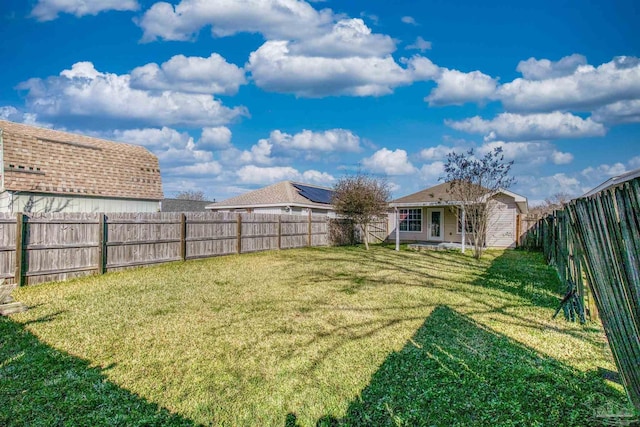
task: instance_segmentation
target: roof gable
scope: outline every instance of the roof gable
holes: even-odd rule
[[[455,199],[449,190],[450,186],[450,182],[446,182],[391,201],[389,205],[394,206],[412,205],[416,206],[425,205],[452,205],[461,203]],[[514,199],[514,200],[521,212],[528,212],[527,198],[516,193],[501,188],[494,194],[503,194]]]
[[[144,147],[42,128],[0,120],[3,156],[4,184],[5,190],[27,192],[152,200],[161,200],[163,196],[158,158]]]
[[[257,206],[304,206],[331,209],[331,204],[318,201],[330,200],[333,191],[328,188],[313,185],[287,181],[283,181],[278,183],[242,194],[238,196],[207,206],[208,209],[239,208]]]

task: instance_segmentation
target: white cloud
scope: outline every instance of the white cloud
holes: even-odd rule
[[[222,165],[216,161],[208,161],[210,162],[197,163],[190,165],[182,166],[174,168],[171,168],[168,172],[174,175],[179,175],[177,176],[186,175],[216,175],[220,174],[223,170]]]
[[[49,128],[53,127],[51,124],[39,122],[36,114],[21,111],[16,108],[12,106],[2,106],[0,109],[0,120],[4,120],[27,124],[36,126],[41,127]]]
[[[440,74],[436,79],[437,86],[432,91],[425,99],[431,106],[452,105],[461,105],[468,102],[481,102],[493,96],[496,90],[497,84],[497,80],[479,71],[474,71],[469,73],[443,68]]]
[[[566,193],[575,196],[585,193],[586,189],[577,178],[568,175],[564,173],[558,173],[551,176],[543,177],[538,180],[538,187],[537,192],[546,197],[550,196],[551,194]]]
[[[573,138],[603,136],[606,132],[604,126],[588,118],[584,119],[569,113],[553,112],[554,113],[522,115],[510,113],[503,113],[491,120],[485,120],[478,116],[460,121],[444,121],[448,126],[461,131],[472,133],[485,134],[485,140],[503,139],[515,141],[531,141],[547,139]]]
[[[320,132],[315,132],[308,130],[304,130],[294,135],[289,134],[276,130],[270,133],[269,141],[276,145],[285,149],[312,151],[333,152],[333,151],[354,152],[360,151],[360,138],[349,130],[341,129],[332,129]]]
[[[273,160],[271,157],[271,153],[273,145],[268,141],[264,139],[260,139],[258,143],[254,145],[248,150],[243,151],[240,155],[240,161],[244,163],[252,163],[267,164],[271,164]]]
[[[218,127],[206,127],[202,129],[202,133],[197,145],[201,147],[206,147],[210,148],[223,149],[231,147],[231,142],[232,134],[229,128],[222,126]]]
[[[362,163],[364,167],[372,172],[379,173],[383,173],[387,175],[404,175],[414,173],[416,172],[416,168],[412,165],[408,159],[407,153],[405,150],[399,149],[393,151],[383,148],[376,152],[370,157],[363,159]]]
[[[444,163],[441,161],[436,161],[431,163],[423,165],[420,170],[420,175],[423,180],[428,183],[434,183],[438,181],[440,177],[444,177]]]
[[[404,16],[401,18],[401,22],[411,25],[418,25],[416,21],[413,17],[409,16]]]
[[[491,152],[500,146],[505,160],[510,161],[512,160],[521,165],[538,165],[547,163],[560,164],[565,164],[570,163],[573,159],[573,154],[566,152],[561,152],[556,149],[554,145],[547,141],[518,142],[491,141],[493,142],[486,142],[478,148],[477,152],[482,155]]]
[[[417,57],[407,60],[407,69],[400,67],[391,56],[379,57],[358,57],[330,58],[314,56],[300,56],[291,53],[288,41],[267,41],[257,50],[251,53],[247,67],[257,86],[267,91],[291,93],[304,97],[319,97],[332,95],[375,96],[390,94],[395,87],[411,84],[415,79],[424,77],[424,66],[426,62]]]
[[[425,161],[444,160],[450,152],[457,152],[463,150],[463,148],[457,147],[453,147],[442,145],[437,145],[437,146],[426,148],[420,151],[419,157]]]
[[[337,22],[330,31],[317,37],[304,39],[302,41],[294,42],[289,46],[291,54],[298,56],[322,57],[327,58],[344,58],[356,56],[363,57],[384,56],[393,52],[396,48],[394,40],[387,35],[372,34],[371,29],[367,27],[362,19],[344,19]]]
[[[77,17],[81,17],[87,15],[97,15],[98,13],[110,10],[123,11],[134,11],[139,9],[139,3],[135,0],[101,0],[97,1],[77,0],[39,0],[33,9],[30,16],[35,18],[39,21],[51,21],[57,18],[59,13],[66,13],[75,15]]]
[[[568,109],[586,111],[620,101],[636,99],[640,99],[640,59],[633,57],[616,57],[611,61],[596,67],[589,65],[580,65],[569,75],[541,80],[517,79],[500,87],[497,92],[497,98],[501,100],[506,109],[520,111],[547,111]],[[543,77],[551,74],[538,71],[532,73],[536,77]],[[531,77],[532,71],[528,69],[527,74]]]
[[[322,184],[327,184],[335,181],[335,178],[331,175],[327,173],[314,170],[308,170],[302,173],[302,180],[305,182],[315,183]]]
[[[187,57],[183,55],[176,55],[159,66],[155,63],[151,63],[136,68],[131,72],[130,85],[132,89],[155,90],[169,90],[194,93],[232,95],[237,93],[239,86],[246,83],[244,70],[233,64],[228,63],[223,57],[216,53],[212,53],[208,58],[200,57]]]
[[[630,123],[640,123],[640,99],[632,100],[620,101],[595,109],[592,115],[593,120],[603,123],[611,124]]]
[[[185,132],[178,132],[177,130],[167,127],[160,128],[148,128],[119,130],[115,130],[110,133],[98,135],[105,138],[145,146],[158,156],[162,167],[175,165],[192,164],[195,162],[208,162],[212,160],[212,153],[208,151],[199,149],[190,135]]]
[[[302,173],[290,166],[276,167],[258,167],[254,165],[249,165],[241,168],[236,174],[242,183],[263,184],[268,184],[284,180],[289,180],[300,181],[298,180],[311,181],[317,183],[329,183],[335,179],[329,174],[313,170],[308,170]]]
[[[424,39],[420,36],[418,36],[413,44],[408,45],[407,44],[406,49],[411,49],[418,50],[422,52],[429,50],[433,47],[431,42]]]
[[[169,125],[208,126],[225,124],[247,113],[244,107],[227,108],[210,95],[194,94],[166,91],[155,93],[131,88],[129,74],[120,75],[100,72],[96,70],[91,62],[78,62],[69,70],[62,71],[59,76],[54,76],[44,79],[34,78],[20,84],[18,88],[28,90],[27,103],[31,111],[45,118],[75,118],[100,117],[102,124],[110,122],[134,122],[152,125]]]
[[[166,2],[158,2],[151,6],[137,24],[145,31],[142,40],[147,42],[158,39],[186,41],[194,38],[203,27],[210,25],[213,36],[227,36],[242,32],[259,33],[270,39],[291,39],[314,35],[324,32],[334,21],[334,14],[328,9],[318,11],[306,2],[299,0],[219,0],[213,1],[183,0],[175,6]]]
[[[583,176],[591,178],[598,178],[600,183],[607,178],[616,176],[625,173],[627,170],[624,164],[619,162],[612,165],[606,164],[602,164],[596,167],[589,167],[584,169],[581,173]]]
[[[629,166],[633,169],[640,168],[640,156],[635,156],[628,161]]]
[[[551,156],[552,162],[557,165],[568,164],[572,162],[574,157],[571,153],[554,150]]]
[[[565,76],[573,74],[578,68],[587,64],[586,58],[582,55],[578,54],[574,54],[562,58],[558,61],[551,61],[547,59],[538,60],[532,57],[525,61],[520,61],[516,69],[521,73],[526,80],[543,80]]]

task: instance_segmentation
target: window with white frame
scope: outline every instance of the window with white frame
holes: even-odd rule
[[[401,232],[422,232],[422,208],[416,208],[414,209],[399,209],[400,221],[399,228]]]
[[[472,233],[476,230],[474,230],[475,217],[478,213],[478,208],[467,208],[465,211],[465,221],[466,225],[465,230],[466,233]],[[457,233],[460,234],[462,233],[462,209],[458,208],[457,217]]]

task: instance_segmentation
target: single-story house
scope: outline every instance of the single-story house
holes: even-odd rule
[[[0,177],[0,212],[155,212],[159,211],[163,194],[158,158],[144,147],[0,120],[0,162],[3,168]]]
[[[393,209],[389,215],[389,230],[393,230],[386,239],[393,241],[399,236],[399,242],[439,242],[462,243],[464,235],[470,231],[462,230],[462,209],[463,203],[454,199],[453,195],[449,191],[450,183],[443,183],[391,201],[389,206]],[[528,210],[527,198],[510,191],[501,189],[492,195],[493,207],[488,222],[486,241],[486,247],[503,248],[513,248],[517,246],[520,233],[520,216],[526,214]],[[465,236],[466,244],[470,241],[469,236]]]
[[[325,215],[333,218],[335,214],[331,201],[334,191],[325,187],[288,181],[282,181],[226,200],[208,205],[207,209],[214,211],[229,212],[263,213],[274,214],[304,214]]]

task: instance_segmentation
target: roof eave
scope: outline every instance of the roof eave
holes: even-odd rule
[[[260,204],[247,204],[225,205],[212,204],[204,207],[207,209],[213,210],[226,209],[237,209],[258,208],[281,207],[296,207],[313,208],[329,210],[333,210],[333,205],[315,204],[306,204],[295,202],[280,202],[282,203]]]

